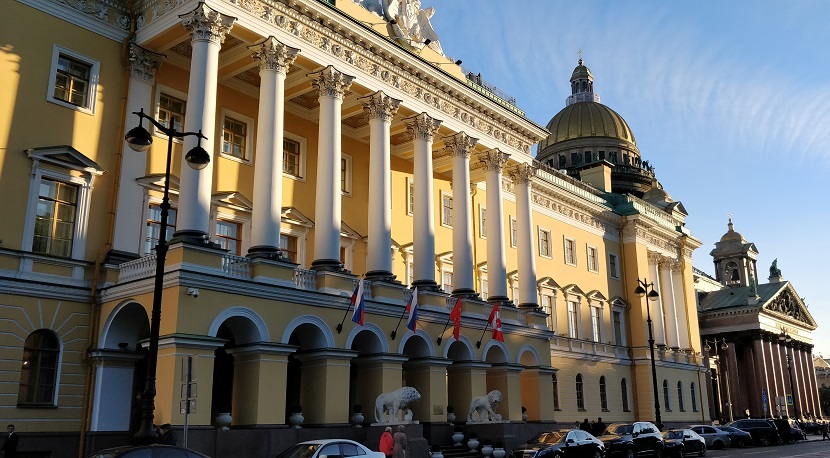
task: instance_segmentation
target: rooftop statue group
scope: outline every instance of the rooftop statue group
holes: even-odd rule
[[[421,9],[421,0],[353,0],[368,10],[381,16],[389,22],[394,33],[395,37],[420,50],[426,45],[439,54],[444,55],[437,35],[431,24],[430,20],[435,12],[433,7]]]

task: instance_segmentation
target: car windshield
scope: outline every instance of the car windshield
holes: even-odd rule
[[[557,431],[553,431],[551,432],[543,432],[531,439],[530,443],[549,444],[556,444],[564,441],[565,433]]]
[[[613,434],[622,435],[631,434],[633,431],[633,425],[627,424],[618,424],[614,425],[611,425],[608,429],[609,432]]]
[[[310,458],[314,453],[320,446],[320,444],[296,444],[288,449],[281,453],[277,458]]]
[[[667,439],[683,439],[683,431],[667,431],[663,433],[663,436]]]

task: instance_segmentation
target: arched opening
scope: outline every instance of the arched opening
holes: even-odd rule
[[[364,328],[355,335],[351,344],[351,350],[357,351],[357,356],[351,360],[348,389],[350,411],[358,404],[363,412],[370,412],[375,400],[380,393],[381,381],[388,376],[389,365],[387,364],[388,356],[383,353],[384,349],[380,337],[371,330]],[[364,420],[373,421],[373,415],[367,415]]]
[[[667,380],[663,380],[663,385],[664,405],[666,411],[671,411],[670,398],[669,388],[669,384]]]
[[[216,337],[226,341],[224,345],[216,349],[214,353],[213,384],[211,403],[211,419],[215,418],[219,413],[228,413],[233,415],[234,358],[228,351],[236,346],[236,342],[232,331],[224,322],[219,328]]]
[[[286,386],[285,423],[288,424],[291,414],[297,412],[297,408],[315,402],[315,399],[326,399],[324,392],[319,391],[325,389],[318,384],[304,383],[305,378],[313,381],[313,377],[309,377],[302,361],[303,354],[335,346],[328,335],[324,330],[322,322],[315,317],[304,316],[297,318],[296,324],[289,325],[290,333],[287,340],[288,344],[297,347],[297,351],[288,356],[286,379]],[[314,421],[313,415],[306,408],[303,412],[307,422]]]
[[[606,380],[604,376],[601,376],[599,382],[599,391],[601,408],[604,412],[608,410],[608,402],[607,393]]]
[[[475,357],[472,347],[469,342],[452,340],[448,345],[445,351],[446,357],[453,362],[447,369],[447,406],[453,406],[460,421],[466,419],[471,400],[474,396],[478,396],[484,393],[473,393],[473,380],[471,379],[476,370],[475,366],[477,363],[473,361]]]
[[[246,360],[247,345],[264,341],[261,329],[254,321],[260,319],[247,309],[230,309],[233,314],[223,320],[222,314],[217,319],[211,328],[215,330],[215,337],[225,342],[214,351],[213,382],[211,397],[211,418],[215,419],[220,413],[231,413],[232,424],[247,424],[251,422],[250,413],[246,406],[253,402],[250,398],[259,382],[256,375],[249,370],[239,369],[240,360]],[[216,328],[212,327],[221,319],[220,324]]]
[[[575,381],[576,395],[576,403],[578,409],[585,409],[585,402],[584,393],[583,378],[581,374],[577,374]]]

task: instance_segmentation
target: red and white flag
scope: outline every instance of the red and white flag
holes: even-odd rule
[[[358,282],[351,298],[351,305],[354,307],[352,321],[360,326],[364,326],[365,304],[363,296],[364,288],[363,279],[361,278]]]
[[[461,303],[460,298],[458,298],[454,307],[450,314],[450,318],[453,322],[454,326],[453,331],[453,336],[456,340],[460,340],[461,315]]]
[[[417,287],[415,287],[409,302],[406,307],[408,313],[407,324],[406,323],[407,328],[414,332],[416,329],[416,325],[418,317],[418,292]]]
[[[502,330],[502,326],[499,314],[498,303],[495,303],[493,308],[488,318],[488,322],[492,328],[492,338],[500,342],[504,342],[504,336]]]

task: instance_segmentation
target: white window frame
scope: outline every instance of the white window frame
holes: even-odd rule
[[[567,237],[563,237],[563,251],[564,261],[566,265],[577,266],[576,249],[576,243],[574,239]],[[569,251],[571,259],[569,261],[568,257]]]
[[[625,308],[624,304],[616,301],[610,302],[611,320],[611,331],[614,335],[612,341],[616,345],[617,336],[615,327],[614,326],[614,314],[619,312],[620,322],[620,338],[621,346],[627,346],[627,342],[626,325],[627,327]]]
[[[509,222],[510,236],[510,248],[517,248],[517,224],[516,217],[510,216]]]
[[[240,113],[229,110],[222,107],[221,114],[221,121],[222,135],[218,135],[218,142],[217,150],[222,158],[250,165],[253,165],[254,156],[253,152],[253,148],[256,138],[254,129],[255,123],[253,119]],[[246,124],[245,146],[242,159],[231,154],[227,154],[223,152],[224,134],[224,123],[226,116],[235,120]]]
[[[556,298],[557,300],[556,292],[551,289],[545,288],[540,290],[540,305],[543,311],[544,312],[548,313],[547,322],[548,326],[554,333],[558,331],[557,326],[557,321]],[[546,305],[546,298],[548,303]]]
[[[620,273],[619,269],[620,269],[619,263],[620,257],[615,253],[608,253],[608,257],[609,273],[610,278],[618,280],[620,279]],[[615,261],[612,266],[611,259],[613,258]]]
[[[487,238],[486,227],[486,206],[482,205],[479,205],[479,236],[482,240]]]
[[[588,272],[599,273],[599,255],[598,257],[599,252],[598,248],[594,246],[586,245],[586,261]]]
[[[440,191],[440,222],[442,227],[452,228],[453,205],[454,205],[452,194],[445,191]],[[447,215],[447,210],[445,206],[445,198],[450,202],[449,212]]]
[[[482,300],[486,300],[489,296],[489,290],[488,279],[486,275],[482,275],[480,278],[480,295],[482,299]]]
[[[568,334],[571,339],[579,339],[580,318],[580,303],[578,299],[567,298],[567,306]]]
[[[150,253],[146,251],[147,225],[150,215],[150,206],[160,206],[163,200],[163,198],[154,194],[150,194],[149,190],[145,189],[145,204],[143,208],[143,213],[142,217],[143,227],[141,233],[140,247],[139,249],[142,256],[148,256],[152,254],[152,249]],[[177,199],[178,195],[177,190],[175,196],[172,189],[169,204],[172,211],[178,211],[178,203]],[[167,234],[159,234],[161,238]],[[168,211],[168,223],[170,217]]]
[[[304,182],[306,181],[307,149],[307,140],[303,137],[291,133],[285,130],[283,138],[297,142],[299,145],[299,164],[298,166],[300,174],[299,176],[289,174],[282,172],[283,177],[286,177],[297,181]],[[280,152],[283,152],[282,146],[280,146]]]
[[[444,292],[450,294],[455,287],[453,283],[454,279],[452,269],[443,268],[441,271],[441,287]],[[449,282],[446,281],[449,280]]]
[[[406,177],[406,214],[410,216],[414,215],[414,181],[412,177]]]
[[[590,308],[591,314],[592,336],[592,340],[598,343],[602,343],[602,310],[601,305],[597,304],[591,304]]]
[[[153,115],[155,119],[159,119],[160,102],[160,98],[163,93],[181,100],[185,102],[185,106],[188,98],[186,93],[175,89],[171,87],[160,84],[156,84],[156,87],[153,110]],[[150,128],[151,135],[168,140],[168,136],[151,124]],[[182,143],[184,138],[175,137],[171,140],[176,143]],[[182,127],[184,129],[184,123]],[[185,118],[187,114],[185,113]]]
[[[296,262],[300,268],[305,268],[306,263],[305,261],[306,253],[306,241],[307,231],[299,230],[286,227],[280,227],[280,234],[295,237],[297,240],[297,257]]]
[[[541,226],[537,226],[537,230],[538,250],[539,256],[550,259],[552,258],[552,231]],[[543,251],[542,241],[543,235],[546,235],[547,245],[546,251]]]
[[[341,193],[343,196],[352,197],[352,173],[353,169],[352,162],[352,156],[345,153],[341,153],[341,172],[342,174],[342,169],[345,165],[345,183],[341,183]]]
[[[245,215],[241,215],[237,213],[232,213],[225,211],[218,207],[214,206],[211,210],[210,224],[211,236],[215,238],[218,221],[223,220],[230,222],[239,224],[240,234],[240,255],[244,256],[247,252],[250,245],[251,223],[251,218]]]
[[[49,84],[47,90],[47,101],[85,114],[94,115],[97,103],[97,95],[100,76],[100,62],[97,60],[54,43],[51,61],[49,80]],[[90,70],[88,91],[86,99],[86,106],[81,107],[54,97],[58,62],[61,54],[90,66]]]

